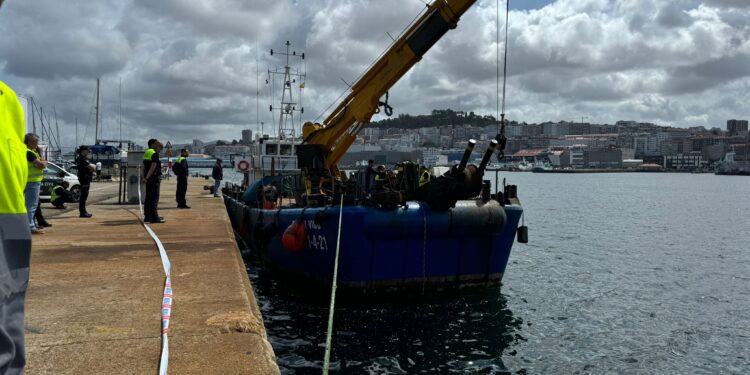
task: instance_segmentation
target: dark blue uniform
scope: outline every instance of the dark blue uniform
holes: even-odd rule
[[[82,216],[88,214],[86,207],[86,203],[89,193],[90,185],[93,178],[93,174],[88,167],[90,163],[88,159],[80,154],[76,159],[77,175],[79,180],[80,186],[79,214]]]
[[[146,221],[156,220],[159,218],[157,210],[160,195],[161,165],[158,152],[154,152],[150,159],[143,159],[144,170],[143,173],[144,178],[147,176],[148,172],[152,165],[156,165],[154,173],[146,180],[146,193],[144,205],[144,215]]]

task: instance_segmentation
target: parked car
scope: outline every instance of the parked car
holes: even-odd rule
[[[49,162],[44,171],[44,177],[41,188],[40,197],[40,201],[45,202],[50,201],[51,192],[53,187],[59,184],[63,181],[67,181],[69,185],[68,189],[70,193],[70,200],[77,203],[80,198],[81,188],[78,177],[62,168],[53,162]]]

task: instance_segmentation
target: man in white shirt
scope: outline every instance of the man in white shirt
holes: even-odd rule
[[[97,181],[100,181],[101,178],[102,164],[100,161],[97,161],[95,165],[96,167],[96,175]]]

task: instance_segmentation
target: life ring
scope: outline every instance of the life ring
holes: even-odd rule
[[[248,161],[243,159],[244,160],[240,160],[237,164],[237,167],[238,171],[242,172],[246,172],[250,169],[250,165]]]

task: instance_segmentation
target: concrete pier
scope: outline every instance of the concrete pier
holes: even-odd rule
[[[31,275],[26,305],[27,374],[156,374],[161,350],[161,308],[164,274],[156,246],[138,220],[138,206],[117,204],[115,197],[90,206],[91,219],[80,219],[74,209],[48,219],[54,225],[43,234],[33,236]],[[188,193],[189,210],[177,209],[174,197],[175,183],[173,179],[162,183],[159,212],[168,222],[151,226],[164,244],[172,264],[173,308],[169,339],[169,374],[279,374],[274,354],[266,336],[261,316],[221,198],[214,198],[201,188],[210,181],[191,177]]]

